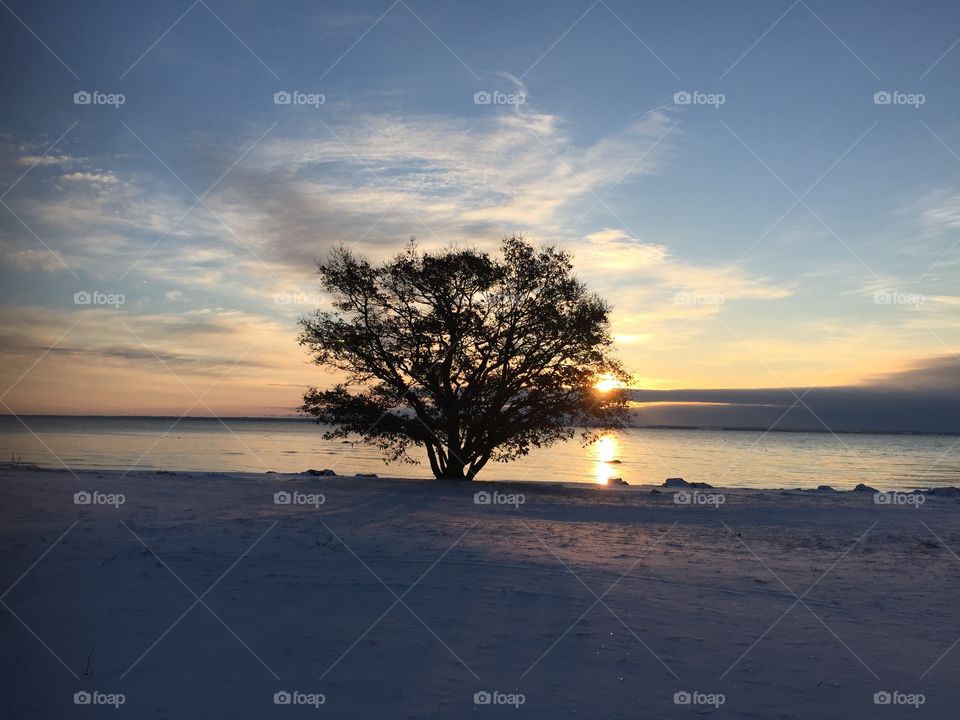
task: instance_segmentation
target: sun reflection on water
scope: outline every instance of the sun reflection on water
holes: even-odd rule
[[[611,478],[620,476],[618,465],[611,462],[617,459],[617,453],[619,449],[619,444],[616,438],[610,435],[604,435],[593,444],[592,446],[596,461],[595,476],[595,481],[599,484],[607,484]]]

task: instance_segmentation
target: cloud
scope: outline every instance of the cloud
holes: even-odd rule
[[[698,264],[675,257],[665,245],[643,241],[623,230],[606,228],[586,236],[587,243],[580,266],[589,271],[601,273],[619,284],[639,284],[648,289],[660,287],[701,296],[705,304],[723,305],[726,301],[748,299],[778,299],[791,296],[794,292],[791,288],[752,276],[738,266],[719,265],[713,266]],[[705,302],[710,298],[716,299],[714,303]]]
[[[306,364],[294,341],[296,316],[322,303],[313,261],[341,241],[376,260],[393,254],[411,234],[427,247],[457,244],[493,249],[500,237],[518,230],[537,242],[555,243],[574,252],[576,273],[614,303],[613,328],[628,365],[644,372],[650,387],[674,387],[705,376],[718,387],[773,366],[789,383],[816,371],[833,348],[845,349],[833,330],[793,328],[778,337],[777,303],[803,291],[798,283],[770,279],[739,264],[710,263],[677,255],[678,237],[642,235],[613,220],[601,197],[617,183],[665,172],[685,134],[668,109],[648,113],[605,136],[585,143],[564,118],[528,104],[514,108],[478,107],[472,117],[347,114],[333,107],[308,125],[282,124],[249,152],[205,199],[214,216],[155,167],[115,155],[82,162],[80,167],[38,179],[42,192],[17,194],[15,210],[90,286],[125,292],[137,319],[184,371],[199,372],[204,357],[215,367],[229,352],[241,353],[248,331],[223,331],[225,305],[235,309],[242,327],[270,325],[271,355],[262,362],[279,364],[293,386]],[[149,359],[124,355],[125,340],[83,315],[84,342],[64,346],[89,352],[89,363],[71,354],[74,369],[63,377],[124,363],[146,373]],[[60,263],[9,217],[0,258],[10,268],[52,271]],[[863,353],[825,380],[841,382],[909,360],[897,336]],[[216,174],[228,168],[260,133],[201,148]],[[923,307],[924,322],[946,339],[954,296],[940,291]],[[211,322],[215,324],[193,333],[185,322]],[[930,352],[930,342],[909,347],[916,356]],[[517,92],[525,89],[519,79],[502,76]],[[190,308],[211,310],[210,317],[180,312]],[[133,266],[122,287],[111,284]],[[727,321],[744,337],[730,337]],[[850,317],[837,320],[850,329]]]
[[[6,388],[18,383],[6,400],[16,412],[136,412],[179,415],[195,402],[196,396],[212,388],[205,400],[218,414],[257,414],[259,408],[284,403],[289,413],[297,404],[303,388],[318,380],[316,371],[309,367],[296,343],[295,326],[250,313],[221,308],[182,309],[176,313],[140,312],[130,307],[119,309],[86,307],[66,310],[31,306],[0,310],[0,382]],[[281,383],[289,388],[289,392],[270,391],[266,383]]]
[[[74,172],[67,174],[61,175],[59,179],[69,182],[81,183],[112,184],[118,182],[117,177],[111,173]]]
[[[876,377],[859,385],[808,388],[791,390],[780,388],[731,389],[630,390],[633,401],[639,404],[635,413],[635,422],[646,425],[676,425],[702,427],[769,428],[816,431],[849,432],[927,432],[960,433],[960,404],[955,400],[960,389],[960,358],[953,356],[935,356],[917,361],[905,370]]]
[[[47,186],[45,191],[19,195],[10,205],[30,230],[8,217],[2,259],[7,266],[27,270],[29,263],[46,270],[67,270],[37,241],[38,236],[58,255],[72,272],[115,282],[142,258],[142,270],[153,280],[166,277],[185,284],[202,282],[216,260],[226,266],[233,255],[228,230],[200,206],[185,214],[189,206],[181,194],[172,192],[153,176],[132,174],[122,180],[117,172],[101,170],[76,172],[58,176],[55,184]],[[42,258],[44,253],[57,263],[30,263],[35,258]]]
[[[924,223],[931,228],[946,231],[960,230],[960,194],[946,193],[939,193],[923,211],[921,216]]]
[[[413,233],[427,243],[494,242],[502,235],[519,229],[546,240],[571,235],[570,225],[583,201],[621,178],[656,172],[668,145],[650,149],[670,125],[666,114],[652,113],[614,135],[583,148],[576,145],[558,117],[526,108],[517,112],[484,107],[485,115],[474,121],[443,116],[398,117],[361,115],[321,133],[264,140],[244,167],[236,169],[211,200],[213,207],[255,242],[273,247],[289,260],[299,263],[339,240],[394,247]]]
[[[122,275],[136,262],[136,273],[177,279],[175,283],[263,298],[296,286],[310,293],[315,259],[324,256],[330,247],[343,241],[378,259],[390,254],[413,234],[425,245],[467,244],[491,247],[504,235],[521,230],[537,241],[579,240],[574,223],[604,189],[623,179],[660,171],[677,130],[663,139],[672,122],[665,112],[648,113],[613,134],[590,144],[578,143],[562,118],[525,105],[516,109],[483,107],[475,120],[441,115],[403,116],[330,114],[320,126],[312,122],[291,135],[268,136],[225,176],[206,200],[215,217],[201,204],[188,211],[193,201],[152,169],[104,167],[118,158],[98,158],[101,169],[82,168],[60,175],[60,182],[40,192],[19,196],[16,211],[63,259],[72,270],[97,276]],[[38,243],[23,227],[11,226],[9,262],[27,267]],[[205,150],[226,169],[255,138],[250,137]],[[44,157],[44,164],[80,162],[65,155]],[[502,72],[499,77],[522,91],[522,81]]]
[[[594,287],[606,287],[615,307],[613,318],[615,335],[628,339],[630,344],[656,344],[661,351],[683,346],[702,330],[703,320],[724,311],[730,302],[742,300],[775,300],[791,297],[793,288],[750,274],[739,266],[700,264],[674,256],[666,245],[642,240],[621,229],[605,228],[585,236],[585,245],[572,245],[577,272]]]
[[[48,273],[64,271],[65,267],[59,256],[43,247],[19,247],[7,241],[0,240],[0,260],[5,265],[17,271],[37,271]]]
[[[458,244],[494,249],[501,236],[521,231],[536,242],[558,243],[576,252],[576,270],[596,288],[616,299],[614,332],[637,348],[655,342],[661,351],[684,345],[699,332],[696,322],[718,312],[717,304],[676,303],[677,292],[722,295],[730,300],[780,298],[790,293],[736,268],[727,271],[674,257],[666,243],[645,242],[622,229],[598,226],[589,211],[600,205],[597,199],[617,183],[662,172],[682,134],[668,110],[646,113],[605,137],[584,144],[562,117],[525,105],[514,108],[479,107],[477,117],[330,114],[285,136],[267,135],[221,182],[205,200],[215,215],[200,204],[184,215],[193,199],[164,184],[165,176],[132,168],[77,171],[76,181],[60,183],[57,193],[24,200],[23,217],[45,237],[57,238],[55,246],[71,267],[107,281],[137,263],[132,277],[168,283],[158,294],[179,292],[202,304],[215,296],[290,323],[310,305],[320,305],[314,261],[341,241],[378,260],[393,254],[413,234],[424,247]],[[226,168],[256,139],[256,135],[205,151]],[[526,91],[519,79],[500,75],[517,92]],[[36,242],[25,236],[24,247]]]
[[[895,372],[885,374],[866,380],[864,384],[868,386],[900,390],[921,391],[932,391],[938,393],[960,393],[960,355],[943,355],[914,361],[908,368]]]
[[[30,167],[37,166],[41,167],[48,166],[57,166],[77,164],[82,160],[68,155],[47,154],[49,155],[26,155],[20,156],[17,160],[18,165]]]

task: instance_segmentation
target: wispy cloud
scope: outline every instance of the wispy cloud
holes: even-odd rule
[[[254,233],[270,226],[286,248],[303,244],[303,224],[313,224],[312,243],[326,231],[329,242],[338,240],[394,243],[414,232],[428,242],[488,241],[513,230],[527,230],[547,240],[572,234],[567,224],[592,202],[592,195],[621,178],[656,172],[668,148],[664,147],[637,161],[668,127],[668,117],[653,112],[618,133],[586,147],[576,145],[559,117],[531,110],[495,112],[476,121],[438,116],[404,117],[366,116],[307,135],[266,140],[256,152],[257,173],[239,172],[213,201],[225,212],[251,207],[261,210],[260,217],[251,217]],[[270,196],[263,198],[263,187],[272,187]]]
[[[118,178],[111,173],[76,172],[65,174],[60,176],[60,180],[68,182],[79,183],[113,184],[118,182]]]
[[[17,164],[21,166],[31,167],[36,166],[45,167],[77,164],[81,161],[77,158],[67,155],[47,154],[49,155],[23,155],[17,158]]]

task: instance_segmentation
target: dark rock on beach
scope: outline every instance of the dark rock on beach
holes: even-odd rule
[[[705,482],[689,482],[681,478],[667,478],[663,484],[663,487],[677,487],[707,489],[712,489],[713,486]]]
[[[853,490],[855,492],[877,492],[876,489],[866,485],[860,482]]]
[[[303,475],[320,476],[337,476],[336,472],[330,469],[317,470],[315,469],[309,469],[299,474]]]

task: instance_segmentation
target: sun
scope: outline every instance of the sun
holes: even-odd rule
[[[607,374],[602,374],[597,380],[594,387],[599,391],[604,393],[622,386],[619,380],[616,379],[613,375]]]

